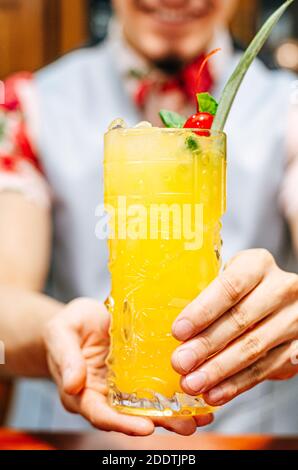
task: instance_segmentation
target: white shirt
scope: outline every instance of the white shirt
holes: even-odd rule
[[[114,45],[108,41],[99,47],[74,52],[35,75],[34,84],[40,121],[36,144],[52,194],[54,229],[53,259],[48,291],[54,297],[65,302],[79,296],[88,296],[104,300],[110,287],[107,265],[108,254],[105,242],[96,239],[94,233],[96,221],[95,208],[103,196],[102,176],[103,134],[112,120],[121,116],[132,125],[143,118],[131,100],[113,54]],[[271,251],[281,266],[287,267],[289,262],[294,260],[286,223],[279,201],[282,185],[285,180],[288,151],[288,117],[291,111],[290,99],[294,78],[285,72],[270,72],[260,61],[256,61],[247,75],[232,110],[226,130],[229,137],[228,168],[228,208],[223,227],[223,256],[224,262],[240,250],[263,246]],[[298,433],[297,380],[282,383],[265,382],[239,397],[219,411],[212,429],[229,432],[257,432]],[[63,429],[88,426],[81,418],[70,415],[63,410],[53,384],[42,381],[21,381],[17,389],[14,411],[9,423],[18,427]],[[217,97],[239,58],[239,54],[230,52],[225,57],[215,91]],[[282,191],[283,204],[288,207],[288,201],[297,198],[297,193],[289,195]],[[298,210],[298,205],[294,204],[290,211]]]

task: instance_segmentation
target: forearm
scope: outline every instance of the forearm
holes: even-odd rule
[[[42,337],[44,326],[60,309],[62,304],[44,295],[17,287],[0,285],[0,341],[4,342],[5,354],[5,364],[0,366],[0,377],[7,376],[46,377],[49,375],[44,347]]]

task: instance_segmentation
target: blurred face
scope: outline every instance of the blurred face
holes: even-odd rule
[[[113,0],[114,6],[117,15],[123,27],[124,33],[126,38],[132,46],[148,59],[154,61],[162,61],[172,57],[182,61],[186,61],[193,58],[206,47],[212,38],[215,29],[218,23],[224,23],[230,16],[237,0]]]

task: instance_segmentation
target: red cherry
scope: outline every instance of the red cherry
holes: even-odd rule
[[[200,112],[191,116],[186,122],[184,125],[184,128],[195,129],[197,128],[205,130],[207,129],[211,129],[214,120],[214,116],[212,115],[213,114]],[[196,132],[197,135],[205,136],[209,136],[211,134],[208,132]]]

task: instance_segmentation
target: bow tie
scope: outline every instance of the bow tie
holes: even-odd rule
[[[143,109],[150,94],[155,91],[159,94],[165,94],[177,91],[183,94],[187,100],[191,105],[195,105],[196,101],[196,93],[210,91],[214,85],[214,81],[208,63],[205,66],[199,75],[200,68],[206,57],[205,55],[201,55],[196,60],[186,65],[176,76],[166,76],[160,73],[156,70],[151,71],[146,74],[141,74],[135,70],[131,71],[131,75],[137,80],[137,85],[134,94],[134,100],[137,106],[141,109]]]

